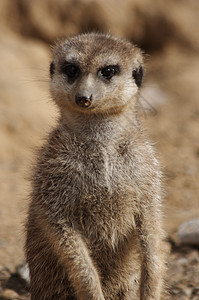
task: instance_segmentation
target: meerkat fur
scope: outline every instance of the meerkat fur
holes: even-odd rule
[[[53,61],[50,67],[50,88],[52,97],[60,111],[60,118],[56,127],[49,135],[39,154],[32,178],[32,190],[27,223],[26,253],[31,277],[30,291],[32,300],[158,300],[163,299],[164,255],[161,204],[162,200],[161,171],[153,148],[137,119],[136,105],[143,74],[143,56],[141,51],[130,42],[107,34],[90,33],[60,40],[53,49]]]

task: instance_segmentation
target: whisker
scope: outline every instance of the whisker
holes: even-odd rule
[[[143,105],[141,103],[140,99],[142,99],[149,107],[150,108],[145,107],[145,110],[147,110],[151,112],[152,112],[153,116],[157,115],[157,111],[154,107],[144,96],[140,94],[140,98],[139,96],[138,101],[142,106],[143,107]]]

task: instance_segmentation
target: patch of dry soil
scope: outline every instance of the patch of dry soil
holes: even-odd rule
[[[24,242],[23,225],[25,219],[29,187],[27,179],[29,175],[34,157],[34,149],[41,144],[46,132],[55,124],[57,116],[56,109],[50,100],[48,89],[48,74],[51,55],[48,47],[45,42],[52,42],[58,35],[78,33],[88,28],[102,31],[107,30],[134,40],[148,52],[152,52],[151,57],[146,57],[146,75],[140,102],[141,107],[145,106],[144,112],[140,109],[143,121],[156,145],[165,175],[165,188],[166,192],[164,205],[165,225],[169,237],[174,233],[182,222],[199,216],[199,100],[199,87],[198,83],[199,73],[199,47],[197,35],[199,26],[198,11],[199,2],[195,0],[185,1],[167,1],[159,0],[153,7],[150,0],[118,1],[118,9],[113,10],[111,0],[96,1],[75,0],[60,1],[44,0],[41,6],[39,0],[30,3],[25,0],[1,0],[0,5],[0,53],[1,61],[0,84],[0,181],[0,228],[0,299],[28,299],[28,290],[16,273],[16,267],[25,261],[23,247]],[[177,248],[172,246],[170,255],[168,259],[169,268],[168,272],[169,278],[168,282],[171,292],[171,299],[199,299],[199,250],[192,248]],[[63,15],[64,8],[71,13]],[[149,107],[153,113],[146,113]]]

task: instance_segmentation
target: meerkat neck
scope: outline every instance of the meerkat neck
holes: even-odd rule
[[[135,109],[126,109],[122,113],[106,114],[78,114],[77,112],[73,113],[68,113],[62,114],[60,120],[60,124],[67,126],[71,133],[75,134],[76,136],[86,140],[88,139],[88,137],[94,140],[100,140],[104,139],[104,141],[110,138],[114,138],[114,135],[118,135],[130,130],[134,129],[138,127],[138,122],[136,116]]]

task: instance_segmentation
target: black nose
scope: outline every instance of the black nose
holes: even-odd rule
[[[92,102],[92,95],[88,96],[90,97],[78,95],[76,97],[76,104],[80,106],[81,107],[82,107],[86,108],[90,106]]]

